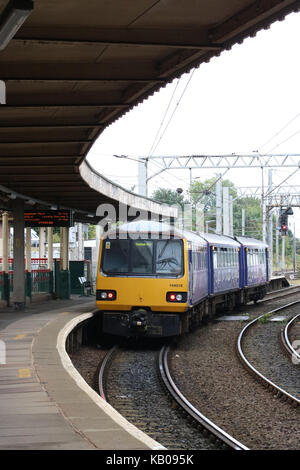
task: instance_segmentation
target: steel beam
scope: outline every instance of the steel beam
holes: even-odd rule
[[[104,47],[109,46],[140,47],[183,49],[208,50],[221,50],[224,46],[220,43],[214,43],[208,42],[204,43],[200,42],[180,42],[176,41],[172,42],[162,41],[155,41],[154,39],[141,41],[137,40],[133,41],[120,40],[110,40],[106,39],[92,40],[79,40],[78,38],[70,39],[63,39],[43,37],[38,36],[34,37],[26,37],[16,37],[14,40],[14,44],[23,43],[42,46],[46,48],[50,46],[68,45],[77,46],[102,46]],[[195,32],[195,38],[197,35]],[[104,30],[103,34],[105,34]]]
[[[162,169],[160,172],[165,170],[174,169],[203,168],[207,169],[214,168],[221,168],[225,169],[238,168],[258,168],[267,167],[271,168],[282,167],[300,167],[300,154],[274,154],[260,155],[256,154],[241,154],[219,155],[201,155],[179,156],[150,156],[149,161],[154,161],[160,165]]]

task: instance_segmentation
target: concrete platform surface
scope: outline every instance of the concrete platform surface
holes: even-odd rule
[[[78,321],[78,317],[95,309],[95,302],[75,295],[71,300],[59,301],[51,301],[41,304],[32,304],[23,311],[15,311],[11,309],[0,310],[0,450],[9,449],[32,449],[105,450],[141,450],[162,448],[156,442],[139,432],[98,396],[83,380],[72,366],[67,364],[67,359],[62,360],[62,347],[59,343],[58,338],[62,330],[73,321]]]

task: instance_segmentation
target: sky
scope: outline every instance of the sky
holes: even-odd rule
[[[180,80],[175,80],[132,110],[105,130],[91,149],[87,159],[97,171],[125,188],[137,191],[137,180],[138,164],[134,159],[151,155],[184,155],[250,153],[257,151],[261,153],[300,153],[300,63],[299,59],[300,29],[300,13],[292,13],[283,21],[274,23],[269,29],[260,32],[253,38],[249,38],[213,59],[207,64],[203,64],[191,74],[184,74]],[[159,187],[174,189],[181,187],[187,191],[189,183],[189,170],[171,170],[149,180],[148,196]],[[231,169],[224,176],[238,186],[258,186],[261,182],[261,169]],[[294,172],[295,168],[279,168],[273,171],[273,185],[278,185]],[[216,169],[203,170],[195,169],[192,177],[202,180],[216,176]],[[293,216],[289,216],[290,228],[296,223],[296,236],[300,238],[300,211],[296,208]],[[284,184],[300,184],[300,170]],[[150,160],[148,172],[149,177],[159,169]],[[115,158],[114,154],[130,156],[133,160]]]

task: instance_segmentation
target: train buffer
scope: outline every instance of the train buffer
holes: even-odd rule
[[[94,295],[93,292],[93,287],[91,282],[86,280],[86,278],[84,277],[78,277],[79,282],[81,287],[81,295],[79,296],[89,296]]]

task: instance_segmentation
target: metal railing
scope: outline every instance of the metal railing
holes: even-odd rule
[[[39,269],[35,270],[31,270],[31,279],[32,285],[31,292],[34,293],[50,293],[52,272],[48,269]]]

